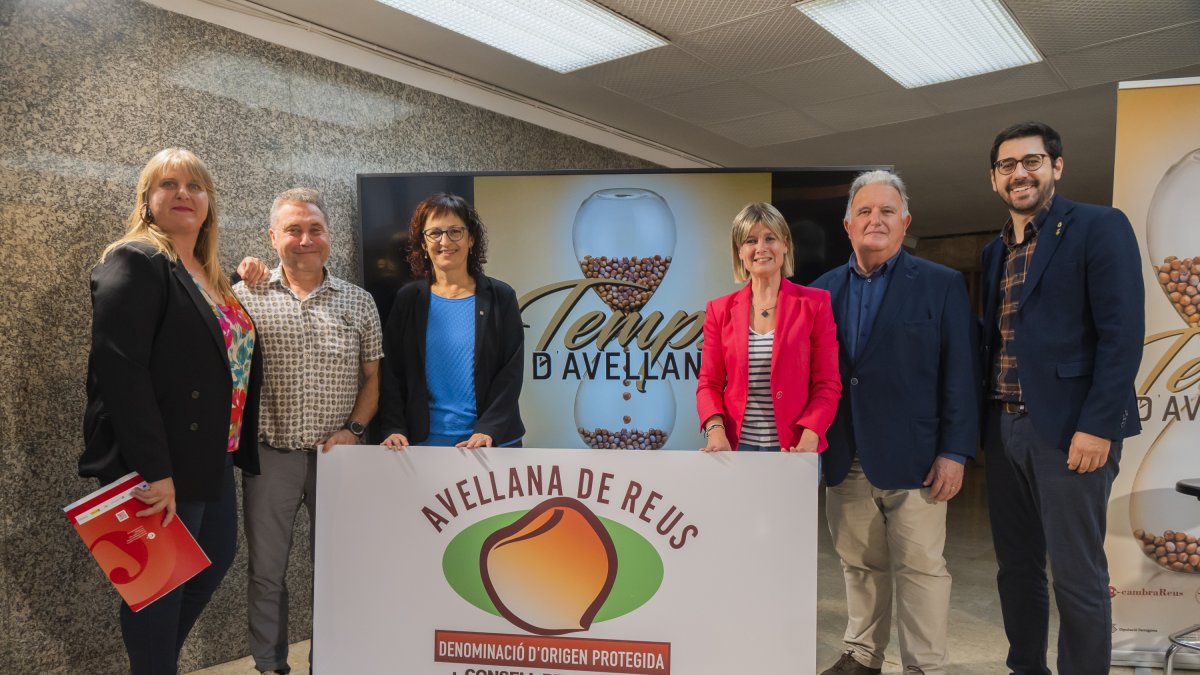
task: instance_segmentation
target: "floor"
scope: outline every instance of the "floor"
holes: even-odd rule
[[[1003,635],[999,604],[994,585],[995,565],[981,467],[970,466],[963,492],[950,503],[946,556],[954,581],[950,625],[950,674],[1005,675],[1009,672],[1003,665],[1007,646]],[[842,651],[841,638],[845,623],[845,605],[844,586],[839,563],[826,532],[819,540],[817,624],[817,672],[834,663]],[[254,675],[253,661],[249,657],[199,671],[193,675]],[[305,641],[291,647],[292,675],[308,675],[307,656],[309,642]],[[882,673],[902,673],[894,636]],[[1133,675],[1134,668],[1113,667],[1111,674]],[[1056,635],[1052,632],[1050,662],[1053,664]],[[1057,616],[1051,616],[1052,631],[1057,624]],[[824,519],[824,504],[822,499],[820,518]]]

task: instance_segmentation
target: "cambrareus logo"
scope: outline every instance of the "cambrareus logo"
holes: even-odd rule
[[[664,576],[663,561],[654,546],[634,530],[614,521],[598,517],[582,501],[566,496],[546,499],[528,511],[511,512],[487,518],[460,532],[448,545],[443,556],[443,573],[449,584],[460,597],[481,610],[500,616],[519,628],[537,635],[558,635],[589,630],[593,623],[614,619],[636,610],[656,595]]]

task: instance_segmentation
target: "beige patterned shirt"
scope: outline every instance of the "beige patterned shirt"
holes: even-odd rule
[[[264,375],[260,404],[259,439],[273,447],[312,450],[319,440],[342,427],[352,410],[360,387],[361,363],[383,358],[379,313],[371,296],[363,289],[326,273],[325,280],[302,301],[283,281],[282,267],[275,267],[268,281],[251,286],[239,282],[234,288],[236,295],[250,314],[257,328],[264,356]]]

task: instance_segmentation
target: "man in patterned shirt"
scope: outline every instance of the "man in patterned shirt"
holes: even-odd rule
[[[1062,137],[1046,124],[1026,121],[998,133],[991,146],[991,186],[1008,208],[1010,218],[983,254],[984,322],[984,394],[988,400],[984,426],[990,518],[999,567],[997,580],[1009,650],[1006,664],[1015,674],[1049,674],[1046,657],[1049,616],[1046,559],[1050,560],[1060,622],[1057,672],[1063,675],[1108,673],[1111,654],[1111,608],[1104,543],[1107,502],[1118,467],[1123,439],[1140,432],[1134,388],[1144,340],[1144,293],[1137,239],[1126,216],[1114,208],[1072,202],[1054,192],[1064,166]]]
[[[251,651],[259,672],[288,673],[288,606],[285,579],[295,519],[301,503],[308,509],[311,534],[315,516],[317,450],[328,452],[333,446],[358,444],[377,409],[379,390],[379,366],[382,356],[380,319],[373,300],[365,290],[329,274],[325,267],[331,249],[325,206],[316,190],[298,187],[280,194],[271,207],[269,238],[281,261],[264,282],[236,284],[234,291],[255,321],[264,352],[264,376],[260,412],[260,476],[244,476],[244,515],[249,558],[248,607]],[[256,266],[248,259],[239,270],[239,274]]]

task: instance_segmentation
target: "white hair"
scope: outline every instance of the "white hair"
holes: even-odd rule
[[[873,170],[860,174],[853,182],[849,191],[845,215],[845,220],[850,220],[853,201],[858,191],[864,187],[875,184],[883,184],[894,188],[900,195],[902,202],[902,215],[909,216],[909,206],[906,188],[903,181],[897,174],[884,170]]]

